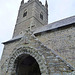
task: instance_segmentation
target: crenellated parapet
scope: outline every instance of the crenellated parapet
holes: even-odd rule
[[[40,5],[38,6],[41,6],[43,10],[47,11],[48,9],[48,7],[47,0],[46,1],[45,5],[43,5],[41,1],[37,0],[28,0],[28,1],[24,3],[24,0],[22,0],[21,3],[20,8],[21,6],[21,10],[22,9],[27,6],[34,2],[36,2]]]

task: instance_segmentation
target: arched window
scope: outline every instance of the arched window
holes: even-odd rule
[[[43,21],[43,13],[41,11],[40,16],[40,17]]]
[[[26,9],[23,14],[23,17],[27,16],[27,9]]]

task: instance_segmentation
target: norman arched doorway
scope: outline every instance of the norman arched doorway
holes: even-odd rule
[[[41,52],[33,48],[29,47],[22,47],[24,46],[20,47],[16,49],[13,51],[11,56],[8,62],[8,66],[6,70],[6,75],[45,75],[49,75],[49,71],[47,67],[47,62],[46,64],[45,58],[41,53]],[[29,65],[31,65],[32,64],[31,68]],[[26,68],[27,65],[28,68]],[[24,67],[21,67],[22,66]],[[36,71],[36,74],[35,73]],[[21,74],[22,73],[24,74]]]
[[[41,75],[40,69],[38,64],[36,60],[31,56],[27,54],[22,54],[24,55],[20,55],[15,61],[15,63],[16,75]]]

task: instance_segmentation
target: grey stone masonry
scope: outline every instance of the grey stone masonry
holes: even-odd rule
[[[20,6],[18,13],[17,19],[13,35],[12,39],[9,40],[5,42],[3,42],[4,46],[2,57],[0,63],[0,75],[17,75],[17,73],[20,71],[21,74],[18,75],[30,75],[28,74],[31,73],[31,75],[35,74],[33,72],[35,68],[35,64],[38,69],[37,68],[35,69],[40,71],[39,73],[42,75],[75,75],[75,16],[70,17],[50,24],[48,24],[48,7],[47,0],[46,1],[45,5],[44,5],[38,0],[28,0],[27,3],[24,3],[24,0],[22,0]],[[31,63],[31,67],[30,69],[30,65]],[[26,65],[27,64],[29,65]],[[22,70],[19,70],[20,69]],[[31,69],[33,70],[30,70]]]
[[[37,36],[37,34],[35,34],[39,40],[43,43],[49,48],[54,50],[55,51],[68,62],[71,63],[75,68],[75,25],[73,22],[72,24],[62,27],[52,30],[47,31],[45,32],[41,32],[39,35],[39,32]]]
[[[26,3],[21,4],[18,15],[15,27],[13,37],[17,36],[24,33],[26,29],[28,29],[32,31],[33,30],[37,28],[38,27],[42,27],[44,25],[48,24],[48,11],[47,13],[48,8],[47,10],[46,7],[38,0],[30,0]]]
[[[45,74],[46,75],[50,75],[50,73],[54,73],[58,72],[59,75],[61,74],[59,73],[67,72],[71,72],[75,69],[73,67],[59,56],[55,53],[56,52],[48,48],[39,41],[31,32],[26,32],[28,33],[24,33],[26,34],[19,40],[15,42],[14,41],[13,39],[13,41],[9,43],[6,43],[4,44],[8,46],[5,48],[6,54],[5,52],[2,58],[6,58],[2,60],[1,68],[2,70],[2,75],[11,75],[11,73],[13,73],[15,69],[14,69],[13,65],[14,67],[14,63],[17,57],[22,54],[29,54],[34,57],[37,61],[40,67],[40,68],[42,75]],[[6,56],[8,55],[5,55],[9,52],[7,52],[8,48],[10,51],[11,48],[12,46],[12,49],[9,54],[7,58]],[[13,45],[14,44],[14,47]]]

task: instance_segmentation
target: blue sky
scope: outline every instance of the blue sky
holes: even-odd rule
[[[20,4],[21,0],[0,0],[0,59],[2,54],[3,49],[3,45],[1,43],[5,41],[10,40],[12,37],[15,25],[18,13],[18,11]],[[75,0],[48,0],[49,8],[49,23],[57,21],[68,17],[73,16],[75,15]],[[39,0],[44,4],[45,4],[45,0]],[[28,0],[25,0],[26,3]]]

